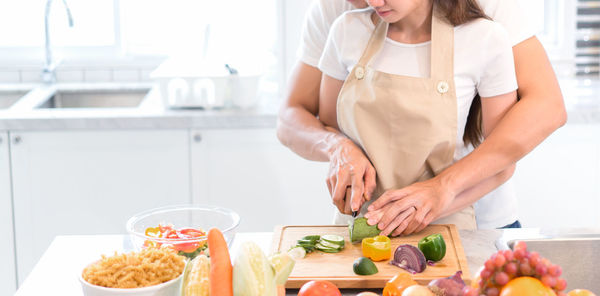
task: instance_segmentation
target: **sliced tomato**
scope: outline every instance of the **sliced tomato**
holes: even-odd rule
[[[183,228],[178,231],[182,234],[191,237],[199,237],[204,236],[207,234],[201,230],[192,228]]]
[[[340,290],[332,283],[328,281],[322,280],[316,281],[310,281],[304,284],[299,291],[298,296],[341,296]]]

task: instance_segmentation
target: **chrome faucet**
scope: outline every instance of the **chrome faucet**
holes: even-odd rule
[[[52,53],[50,40],[49,25],[49,21],[50,11],[53,1],[54,0],[46,0],[45,13],[45,60],[44,67],[42,71],[42,81],[45,83],[52,83],[56,82],[56,75],[55,70],[59,62],[52,59]],[[73,27],[73,19],[69,8],[67,4],[66,0],[62,0],[67,13],[70,28]]]

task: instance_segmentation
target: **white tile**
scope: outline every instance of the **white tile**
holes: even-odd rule
[[[83,79],[84,75],[82,70],[60,70],[60,69],[56,71],[57,82],[81,82],[85,79]]]
[[[108,82],[112,81],[112,71],[110,70],[103,70],[97,69],[99,70],[93,69],[95,70],[85,70],[84,75],[84,80],[87,82]]]
[[[20,76],[19,71],[0,71],[0,84],[5,83],[19,83],[20,81]]]
[[[21,82],[24,83],[40,83],[41,81],[41,70],[39,71],[21,71]]]
[[[139,81],[139,76],[140,74],[138,70],[124,69],[122,70],[113,70],[113,81],[118,82],[134,82]]]

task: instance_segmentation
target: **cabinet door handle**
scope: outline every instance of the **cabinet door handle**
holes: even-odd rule
[[[193,138],[195,142],[200,142],[202,141],[202,137],[201,134],[197,133],[198,134],[194,134]]]
[[[16,144],[18,144],[22,142],[22,140],[21,136],[15,136],[13,139],[13,143]]]

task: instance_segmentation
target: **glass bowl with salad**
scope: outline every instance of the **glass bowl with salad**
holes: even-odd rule
[[[136,214],[127,221],[126,228],[136,249],[151,247],[168,247],[174,249],[180,254],[191,259],[207,251],[206,235],[209,229],[218,228],[223,234],[230,247],[241,219],[238,214],[229,209],[213,206],[191,205],[177,205],[153,209]]]

